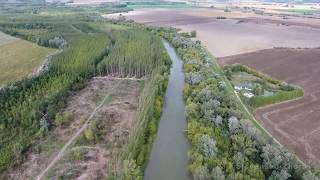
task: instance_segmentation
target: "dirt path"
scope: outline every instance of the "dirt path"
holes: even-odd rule
[[[44,60],[42,65],[35,70],[36,71],[32,73],[32,77],[33,75],[34,77],[39,75],[41,73],[47,70],[48,68],[48,66],[53,57],[54,56],[59,54],[63,52],[63,50],[61,49],[57,50],[55,52],[48,54]]]
[[[115,89],[120,85],[123,80],[120,80],[111,90],[108,94],[106,94],[101,102],[94,110],[89,117],[85,122],[83,125],[72,137],[62,148],[58,153],[52,160],[50,164],[48,164],[46,168],[38,175],[36,179],[39,180],[41,180],[48,171],[63,157],[67,149],[70,145],[74,143],[74,142],[79,136],[90,124],[91,120],[103,105],[110,95],[111,94],[112,94],[114,89]]]
[[[132,78],[124,77],[120,77],[106,76],[96,76],[98,77],[94,77],[94,79],[99,79],[114,80],[126,80],[139,81],[143,81],[147,79],[148,78],[140,78],[130,77]]]

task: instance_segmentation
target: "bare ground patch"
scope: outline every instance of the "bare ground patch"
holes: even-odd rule
[[[95,78],[88,83],[87,87],[68,98],[66,107],[62,113],[67,112],[72,116],[69,120],[52,131],[50,135],[44,139],[34,143],[33,148],[29,150],[26,158],[22,165],[13,168],[2,174],[0,178],[9,179],[34,179],[44,170],[57,155],[61,149],[82,127],[90,115],[101,102],[108,92],[110,94],[89,123],[88,127],[75,141],[65,152],[62,157],[48,171],[44,177],[49,178],[88,179],[95,179],[107,176],[106,168],[111,160],[113,152],[119,150],[122,146],[126,144],[129,134],[132,128],[137,107],[140,87],[140,81],[127,79],[111,78]]]

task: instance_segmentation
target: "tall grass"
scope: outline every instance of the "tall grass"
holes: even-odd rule
[[[303,90],[299,88],[292,91],[281,91],[277,92],[271,96],[258,96],[252,97],[249,101],[249,105],[254,108],[256,108],[272,104],[278,103],[284,101],[291,100],[296,98],[301,97],[304,95],[304,91]]]

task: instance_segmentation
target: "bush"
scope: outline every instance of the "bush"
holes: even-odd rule
[[[65,125],[71,121],[72,119],[73,121],[73,114],[70,112],[66,112],[68,111],[61,113],[57,113],[55,119],[55,125],[58,126]]]
[[[50,39],[48,43],[49,47],[62,49],[63,48],[67,46],[67,41],[64,39],[60,37],[55,37],[52,39]]]
[[[194,38],[197,36],[197,32],[195,31],[191,31],[190,34],[191,37]]]
[[[96,132],[94,128],[90,127],[88,128],[84,131],[84,138],[85,136],[86,140],[91,141],[93,141],[97,139],[96,134]]]

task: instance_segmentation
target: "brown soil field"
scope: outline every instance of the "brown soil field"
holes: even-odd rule
[[[290,17],[289,21],[279,16],[263,16],[250,13],[244,13],[238,12],[226,13],[220,10],[216,10],[207,8],[192,8],[188,9],[139,9],[124,15],[129,19],[153,25],[167,26],[171,26],[182,29],[184,31],[188,31],[197,30],[197,39],[201,40],[202,42],[213,55],[217,57],[221,57],[256,51],[264,49],[271,49],[274,47],[283,47],[296,48],[300,47],[307,48],[311,48],[320,47],[320,28],[316,28],[316,26],[320,25],[320,20],[314,19],[312,25],[307,23],[309,19]],[[215,18],[219,16],[227,17],[227,19],[221,21]],[[115,17],[115,15],[105,17]],[[244,21],[239,24],[239,20]]]
[[[258,24],[264,24],[268,23],[272,24],[288,26],[297,26],[315,28],[320,29],[319,19],[303,18],[298,18],[298,17],[285,20],[284,19],[270,18],[269,18],[249,17],[247,18],[232,18],[238,20],[240,21],[238,22],[252,22]],[[313,22],[315,23],[312,23]]]
[[[73,2],[68,4],[75,5],[83,5],[98,4],[109,2],[116,2],[119,0],[73,0],[71,1]],[[69,0],[47,0],[45,1],[51,3],[56,2],[69,2]]]
[[[219,59],[220,65],[239,63],[247,65],[271,76],[289,83],[303,87],[305,92],[305,96],[299,99],[281,103],[274,105],[257,109],[255,112],[255,116],[260,123],[279,141],[284,145],[295,152],[299,158],[307,163],[311,162],[316,163],[320,163],[320,83],[319,79],[320,75],[320,49],[297,49],[277,48],[275,49],[263,50],[251,53],[221,58]]]
[[[88,140],[85,137],[86,130],[68,147],[63,155],[41,179],[83,179],[88,180],[105,178],[108,174],[107,170],[113,158],[113,154],[118,151],[126,144],[134,123],[140,89],[140,83],[136,80],[115,78],[109,77],[94,78],[89,82],[85,88],[75,93],[67,99],[67,104],[62,113],[69,112],[72,116],[66,123],[56,127],[48,136],[36,142],[28,152],[21,165],[8,170],[0,175],[0,179],[12,179],[16,180],[25,179],[33,179],[46,169],[49,164],[55,159],[68,141],[86,124],[86,120],[95,113],[88,125],[87,129],[94,126],[96,135],[98,135],[100,139]],[[109,95],[99,110],[95,111],[106,95]]]

